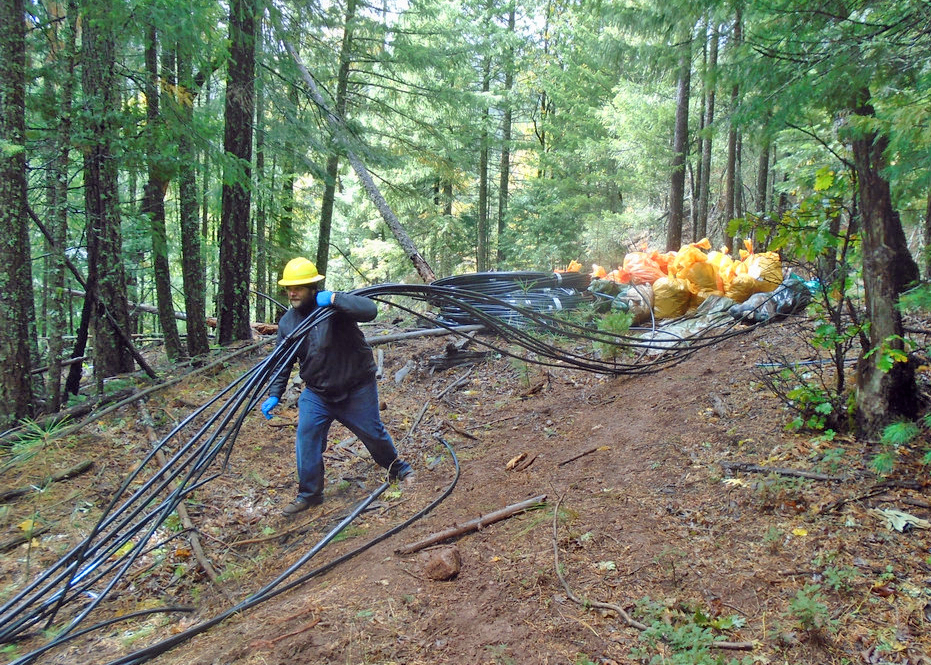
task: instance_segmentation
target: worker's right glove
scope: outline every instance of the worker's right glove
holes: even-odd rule
[[[320,307],[324,307],[332,305],[334,301],[335,297],[333,291],[318,291],[316,294],[316,304]]]
[[[269,396],[263,403],[260,408],[262,413],[266,419],[270,420],[272,416],[271,411],[278,405],[280,401],[279,397],[273,396]]]

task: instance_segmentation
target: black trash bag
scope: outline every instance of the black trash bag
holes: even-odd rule
[[[776,313],[782,315],[788,315],[803,311],[812,300],[812,293],[810,288],[805,282],[793,277],[789,277],[781,283],[773,293],[773,298],[776,304]]]
[[[728,309],[728,313],[735,319],[749,325],[792,314],[803,310],[812,301],[812,293],[805,283],[791,276],[781,283],[773,292],[765,293],[757,293],[751,296],[745,302],[733,306]]]
[[[771,319],[776,313],[774,298],[775,291],[767,293],[755,293],[742,303],[736,304],[732,306],[728,309],[728,313],[735,319],[747,325],[758,323]]]

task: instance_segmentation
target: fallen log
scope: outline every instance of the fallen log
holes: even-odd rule
[[[70,468],[58,473],[47,477],[39,484],[7,490],[0,493],[0,502],[7,502],[14,498],[24,495],[53,483],[68,479],[85,472],[93,466],[93,460],[85,460]]]
[[[719,463],[722,468],[731,471],[735,470],[750,473],[759,473],[783,475],[793,477],[797,477],[821,481],[843,482],[849,480],[849,478],[840,476],[835,476],[802,470],[783,468],[766,467],[748,463],[723,461]]]
[[[394,550],[399,554],[410,554],[435,544],[485,527],[491,524],[505,519],[519,513],[545,504],[546,495],[539,496],[502,508],[460,525],[455,525],[442,531],[433,534],[423,539]]]

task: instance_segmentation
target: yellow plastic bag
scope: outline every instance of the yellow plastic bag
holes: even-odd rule
[[[686,312],[690,304],[691,294],[686,280],[667,276],[658,279],[653,283],[654,305],[654,315],[656,319],[672,318],[680,316]]]
[[[725,295],[738,303],[742,303],[753,294],[757,292],[762,283],[754,278],[746,274],[737,274],[726,284],[725,291]]]
[[[777,252],[765,252],[763,253],[749,255],[744,262],[747,267],[747,275],[756,279],[760,282],[756,292],[772,292],[782,281],[782,273],[781,260]]]
[[[695,245],[688,245],[682,247],[676,254],[674,258],[669,264],[668,274],[676,277],[683,278],[691,267],[698,263],[703,263],[707,261],[707,255]]]
[[[724,284],[719,274],[718,267],[715,265],[706,261],[694,263],[681,276],[686,279],[689,290],[694,294],[704,291],[708,292],[707,296],[713,294],[721,295],[725,294]]]

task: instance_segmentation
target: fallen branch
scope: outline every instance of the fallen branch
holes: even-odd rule
[[[184,528],[188,530],[192,550],[198,562],[211,582],[216,585],[220,578],[210,563],[202,547],[197,530],[190,518],[183,501],[177,504],[176,510]],[[137,406],[142,415],[140,419],[144,425],[149,440],[153,444],[157,442],[157,437],[151,425],[151,417],[141,400]],[[156,459],[161,467],[166,467],[167,459],[159,448],[155,453]],[[175,488],[176,484],[174,482],[170,485]]]
[[[808,479],[821,481],[842,482],[848,481],[849,477],[835,476],[808,471],[784,468],[765,467],[747,463],[722,461],[720,464],[722,468],[731,471],[741,471],[749,473],[755,473],[774,474],[795,477],[799,477]]]
[[[14,498],[24,495],[55,482],[57,482],[71,478],[85,472],[93,466],[93,460],[84,460],[75,466],[53,475],[46,477],[42,482],[37,485],[32,485],[0,492],[0,502],[7,502]]]
[[[555,572],[568,598],[577,604],[587,608],[591,607],[613,611],[623,620],[626,625],[641,631],[647,630],[648,626],[634,619],[621,607],[615,604],[589,600],[578,597],[568,584],[562,572],[562,567],[559,561],[558,532],[558,519],[559,509],[563,496],[557,500],[553,515],[553,541]],[[755,645],[751,642],[722,642],[713,642],[710,646],[717,649],[749,651],[754,649]]]
[[[556,465],[559,467],[563,466],[583,457],[599,450],[602,446],[595,446],[580,453],[574,456],[560,462]]]
[[[186,374],[133,393],[128,389],[131,393],[128,397],[100,411],[93,413],[82,421],[58,430],[46,432],[46,436],[50,439],[57,439],[74,433],[91,423],[95,422],[104,416],[142,398],[147,395],[177,384],[189,378],[218,366],[222,366],[238,356],[260,348],[268,344],[270,340],[264,340],[257,343],[237,349],[228,354],[222,356],[208,364],[198,367]],[[0,439],[0,444],[14,442],[19,439],[12,438]]]
[[[284,538],[294,533],[303,531],[314,522],[323,517],[325,513],[321,511],[306,522],[281,532],[276,533],[268,536],[243,540],[232,542],[228,546],[232,548],[255,544],[259,544]]]
[[[411,426],[407,434],[402,438],[402,443],[407,441],[411,439],[416,428],[418,427],[430,405],[429,400],[424,403],[422,407]]]
[[[478,442],[479,438],[464,430],[457,427],[449,421],[445,421],[445,425],[462,436],[466,438]]]
[[[451,382],[435,399],[441,399],[451,391],[458,387],[467,383],[473,368],[470,367],[466,372]]]
[[[258,639],[252,642],[250,646],[253,648],[267,648],[272,646],[276,643],[287,638],[299,635],[313,628],[319,624],[321,620],[316,618],[304,627],[291,632],[280,635],[278,637],[271,639]]]
[[[430,546],[467,533],[478,530],[493,523],[503,520],[519,513],[545,504],[546,494],[538,496],[497,510],[463,524],[454,526],[433,534],[419,541],[394,550],[399,554],[410,554]]]
[[[477,325],[468,325],[448,328],[436,328],[388,334],[366,336],[366,340],[371,346],[397,341],[428,336],[439,336],[453,334],[461,334],[476,331],[483,330],[485,326]]]
[[[37,536],[49,530],[51,526],[45,525],[45,526],[34,528],[27,531],[22,534],[13,537],[4,541],[0,542],[0,553],[9,551],[20,545],[28,542]]]

